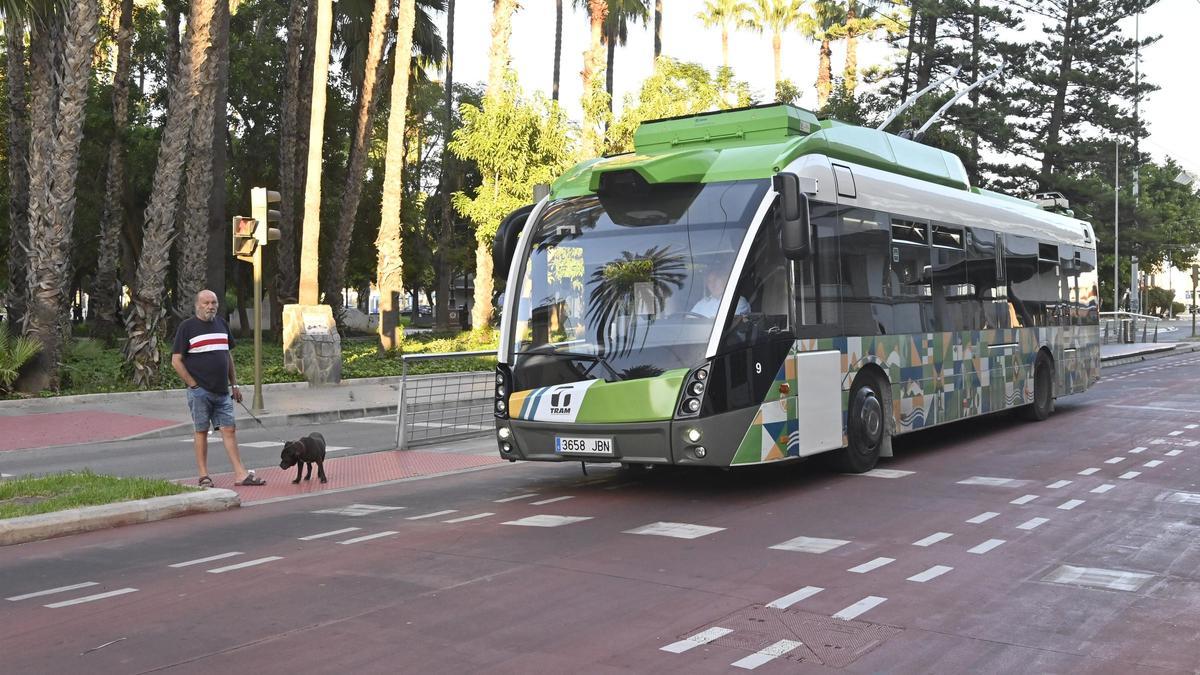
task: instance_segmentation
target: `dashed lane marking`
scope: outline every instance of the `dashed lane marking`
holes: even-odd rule
[[[765,606],[769,608],[785,609],[824,590],[822,587],[807,586],[803,588],[775,600]]]
[[[1174,430],[1176,431],[1172,431],[1167,435],[1172,436],[1178,436],[1183,434],[1184,432],[1181,430]]]
[[[1089,491],[1092,493],[1103,494],[1117,486],[1113,484],[1103,484]]]
[[[1000,514],[996,512],[985,512],[976,516],[965,521],[965,522],[975,524],[980,524],[998,516]]]
[[[537,493],[527,493],[514,496],[493,500],[495,504],[496,503],[503,503],[521,500],[538,496]]]
[[[556,527],[593,519],[591,517],[550,515],[537,515],[513,521],[508,521],[501,524],[534,527]]]
[[[781,656],[804,644],[799,641],[783,639],[755,653],[741,659],[730,665],[741,669],[752,670]]]
[[[302,537],[299,537],[298,540],[303,541],[309,541],[334,536],[360,530],[362,528],[354,527],[348,527],[340,529],[316,534]]]
[[[1126,458],[1122,456],[1116,456],[1104,461],[1107,464],[1116,464],[1126,460]]]
[[[1141,472],[1135,471],[1129,471],[1117,477],[1124,480],[1131,480],[1141,475]]]
[[[530,503],[533,505],[544,505],[562,501],[572,499],[574,496],[562,496],[558,497],[542,500]]]
[[[1017,526],[1017,529],[1028,530],[1033,530],[1050,520],[1047,518],[1037,517],[1029,520]]]
[[[1200,494],[1195,493],[1175,492],[1167,497],[1165,501],[1177,503],[1200,505]]]
[[[913,543],[912,545],[922,547],[927,547],[953,536],[952,533],[942,532],[937,532]]]
[[[459,523],[489,517],[496,514],[489,512],[485,512],[481,513],[443,521],[446,523]]]
[[[1127,451],[1131,454],[1140,454],[1144,452],[1147,448],[1143,446],[1139,446]]]
[[[1096,568],[1079,567],[1068,565],[1061,565],[1042,579],[1044,581],[1063,584],[1088,586],[1123,591],[1136,591],[1148,580],[1152,578],[1151,574]]]
[[[1189,424],[1184,427],[1187,429],[1195,429],[1199,427],[1200,425],[1194,424]]]
[[[1149,468],[1155,468],[1163,464],[1163,460],[1151,460],[1144,463],[1143,466]]]
[[[893,479],[906,477],[914,474],[915,472],[911,471],[888,469],[875,469],[859,474],[846,474],[849,475],[854,475],[881,478]]]
[[[911,576],[906,580],[921,583],[925,583],[952,570],[954,567],[940,565],[936,565],[918,574]]]
[[[1060,480],[1046,486],[1047,489],[1059,489],[1073,483],[1069,480]]]
[[[834,614],[832,618],[847,620],[851,620],[855,618],[886,601],[887,598],[876,596],[867,596],[867,597],[840,611]]]
[[[662,522],[660,521],[626,531],[624,533],[643,535],[661,536],[685,539],[694,539],[716,533],[724,530],[724,528],[682,523]]]
[[[1078,472],[1078,475],[1089,476],[1096,473],[1100,471],[1100,468],[1092,467]]]
[[[372,540],[393,535],[399,533],[396,531],[384,531],[357,537],[337,542],[343,546]]]
[[[14,602],[32,598],[94,586],[99,582],[89,581],[76,584],[23,594],[6,598],[6,600]]]
[[[1164,454],[1169,457],[1174,457],[1179,455],[1182,454],[1182,451],[1178,449],[1174,449],[1176,450],[1172,450],[1165,453]]]
[[[659,650],[674,653],[682,653],[694,648],[711,642],[733,632],[733,630],[721,627],[713,627],[694,635],[679,641],[663,647]]]
[[[405,520],[418,520],[430,518],[456,513],[458,511],[454,509],[447,510],[443,510],[420,515],[408,517]]]
[[[977,476],[958,481],[957,484],[966,485],[980,485],[1004,487],[1018,487],[1027,483],[1028,481],[999,477]]]
[[[401,510],[407,507],[388,506],[364,504],[352,504],[345,507],[326,509],[314,511],[311,513],[342,515],[354,517],[359,517],[392,510]]]
[[[1071,510],[1084,503],[1085,503],[1085,500],[1071,499],[1056,507],[1061,510]]]
[[[851,542],[847,540],[830,539],[801,536],[769,547],[770,549],[822,554],[847,544]]]
[[[168,565],[171,568],[181,568],[236,556],[243,555],[243,552],[233,551],[202,558]]]
[[[1020,505],[1027,504],[1037,499],[1039,495],[1027,494],[1023,496],[1010,501],[1011,504]]]
[[[218,568],[207,570],[208,573],[219,574],[231,571],[242,569],[267,563],[282,559],[282,556],[270,556],[258,559]]]
[[[870,561],[848,569],[848,572],[863,574],[887,565],[895,561],[895,558],[879,557]]]
[[[137,588],[123,588],[116,590],[59,602],[43,605],[48,608],[58,608],[91,602],[130,593],[137,592]]]
[[[982,555],[1007,542],[1006,540],[1000,539],[990,539],[968,550],[969,553]]]

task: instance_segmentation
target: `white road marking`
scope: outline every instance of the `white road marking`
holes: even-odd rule
[[[1166,501],[1170,502],[1188,504],[1196,504],[1200,505],[1200,494],[1194,493],[1176,492],[1166,498]]]
[[[845,620],[850,620],[855,618],[886,601],[885,597],[869,596],[834,614],[832,617]]]
[[[527,493],[495,500],[494,499],[494,503],[503,503],[515,501],[530,498],[537,496],[537,493]]]
[[[1068,565],[1062,565],[1044,577],[1043,581],[1066,584],[1079,585],[1123,591],[1136,591],[1148,580],[1152,578],[1151,574],[1095,568],[1080,567]]]
[[[4,473],[0,473],[0,478],[9,478],[16,477],[12,474]]]
[[[659,650],[674,653],[683,653],[695,647],[703,645],[713,641],[733,632],[732,629],[720,627],[713,627],[694,635],[661,648]]]
[[[1175,449],[1164,453],[1166,457],[1167,456],[1172,457],[1180,455],[1182,451],[1178,449]]]
[[[495,515],[494,513],[488,512],[481,513],[472,515],[444,521],[446,523],[459,523],[489,517]]]
[[[740,668],[748,670],[752,670],[781,656],[804,644],[799,641],[785,639],[777,642],[755,653],[745,657],[731,664],[734,667]]]
[[[770,549],[812,553],[822,554],[846,544],[851,543],[847,540],[830,539],[801,536],[770,547]]]
[[[406,518],[406,520],[418,520],[456,513],[458,510],[451,509],[449,510],[443,510]]]
[[[966,522],[974,524],[981,524],[1001,514],[993,512],[985,512],[965,521]]]
[[[969,553],[978,554],[982,555],[1007,542],[1006,540],[998,539],[990,539],[968,550]]]
[[[933,544],[944,540],[952,536],[952,533],[942,532],[937,532],[913,543],[914,546],[927,547]]]
[[[1112,484],[1104,484],[1088,491],[1092,493],[1102,494],[1116,487],[1116,485]]]
[[[1184,445],[1186,445],[1186,447],[1195,447],[1199,445],[1200,445],[1200,441],[1190,441]]]
[[[1021,505],[1027,504],[1037,499],[1039,495],[1027,494],[1023,496],[1010,501],[1010,504]]]
[[[1178,436],[1183,434],[1184,432],[1181,430],[1174,430],[1176,431],[1172,431],[1167,435],[1172,436]]]
[[[1106,464],[1116,464],[1121,462],[1125,460],[1126,458],[1122,456],[1115,456],[1105,461]]]
[[[794,592],[779,598],[767,604],[767,608],[785,609],[824,590],[822,587],[807,586]]]
[[[1017,529],[1032,530],[1049,521],[1049,519],[1047,518],[1036,517],[1038,518],[1033,518],[1017,526]]]
[[[1143,446],[1139,446],[1127,451],[1131,454],[1140,454],[1146,450],[1147,448]]]
[[[307,541],[314,540],[360,530],[362,528],[354,527],[349,527],[340,529],[298,538],[301,541]]]
[[[390,416],[390,418],[360,418],[343,420],[344,422],[368,424],[378,424],[394,426],[396,422],[395,416]]]
[[[625,531],[624,533],[644,535],[662,536],[686,539],[693,539],[719,532],[726,528],[713,527],[683,523],[661,522],[661,521]]]
[[[274,447],[281,447],[281,444],[277,441],[258,441],[254,442],[239,442],[239,447],[265,448]],[[326,446],[326,452],[333,452],[350,449],[350,446]]]
[[[94,586],[99,582],[90,581],[77,584],[49,589],[6,598],[9,601],[19,601],[32,598]]]
[[[586,517],[550,515],[537,515],[513,521],[508,521],[501,524],[536,527],[556,527],[592,519],[592,517]]]
[[[1129,471],[1119,476],[1118,478],[1126,480],[1130,480],[1137,477],[1137,476],[1141,475],[1141,472],[1135,471]]]
[[[572,499],[574,496],[559,496],[561,497],[552,498],[538,501],[530,503],[533,505],[544,505],[562,501]]]
[[[1069,485],[1073,482],[1069,480],[1060,480],[1046,486],[1046,488],[1051,489],[1058,489]]]
[[[362,536],[341,541],[337,544],[347,545],[376,539],[393,535],[399,533],[396,531],[384,531],[376,533]]]
[[[55,603],[43,605],[48,608],[58,608],[80,604],[122,595],[139,591],[135,588],[125,588],[116,590]]]
[[[208,573],[218,574],[226,572],[263,564],[277,560],[282,559],[282,556],[270,556],[223,567],[207,570]]]
[[[1057,508],[1061,510],[1071,510],[1084,503],[1085,503],[1085,500],[1073,499],[1060,504]]]
[[[1101,470],[1098,468],[1089,468],[1078,472],[1078,476],[1079,475],[1089,476]]]
[[[872,470],[858,474],[846,474],[849,475],[854,475],[871,477],[886,478],[890,479],[901,478],[914,474],[916,472],[910,471],[887,469],[874,469]]]
[[[313,511],[315,513],[341,515],[359,517],[391,510],[401,510],[407,507],[388,506],[364,504],[352,504],[348,506],[336,508]]]
[[[957,482],[957,484],[968,485],[1007,486],[1016,487],[1025,484],[1027,481],[1008,478],[980,476],[974,476]]]
[[[1200,425],[1194,424],[1189,424],[1184,427],[1187,429],[1195,429],[1199,427]]]
[[[241,552],[233,551],[193,560],[167,565],[171,568],[180,568],[227,558],[244,554]]]
[[[1200,410],[1175,408],[1152,406],[1145,406],[1123,405],[1110,404],[1106,407],[1119,408],[1153,410],[1157,410],[1184,413],[1200,413]]]
[[[1144,463],[1143,466],[1149,468],[1155,468],[1164,463],[1162,460],[1152,460]]]
[[[895,561],[895,558],[882,557],[878,557],[866,563],[848,569],[847,572],[860,573],[866,573],[889,564]]]
[[[925,571],[910,577],[906,580],[920,583],[924,583],[952,570],[954,567],[937,565],[930,568]]]

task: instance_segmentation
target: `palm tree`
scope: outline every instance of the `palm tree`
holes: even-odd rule
[[[449,252],[453,216],[451,183],[448,171],[451,153],[445,148],[449,141],[453,124],[453,80],[455,0],[449,0],[447,7],[447,31],[443,112],[445,121],[444,126],[438,191],[441,196],[441,221],[437,238],[436,273],[438,298],[435,319],[437,329],[449,330],[449,319],[448,302],[450,294],[450,269]],[[558,0],[558,32],[557,39],[561,41],[561,0]],[[559,66],[556,57],[555,70],[555,94],[557,94],[557,82]],[[414,304],[414,312],[419,311],[419,302]],[[556,46],[556,51],[561,49],[560,41]]]
[[[312,306],[318,304],[318,248],[320,233],[320,218],[323,130],[327,97],[328,68],[331,51],[332,13],[332,0],[318,0],[313,57],[313,67],[309,125],[309,137],[304,198],[304,215],[301,242],[301,261],[298,303],[303,306]]]
[[[845,32],[847,47],[843,78],[844,86],[849,94],[853,95],[858,83],[857,62],[857,39],[861,36],[868,36],[892,22],[888,22],[878,14],[877,0],[847,0]]]
[[[819,43],[819,59],[816,86],[818,96],[817,109],[823,108],[832,91],[831,50],[831,41],[845,35],[846,23],[846,9],[836,0],[814,0],[812,7],[814,13],[804,15],[801,25],[801,32],[811,39]]]
[[[749,26],[761,33],[770,30],[772,37],[772,48],[774,60],[774,82],[777,89],[781,78],[781,44],[782,34],[799,25],[803,16],[800,0],[757,0],[750,9]]]
[[[152,189],[145,212],[143,241],[131,302],[125,318],[127,341],[124,348],[125,359],[131,368],[134,382],[143,387],[151,385],[161,364],[159,350],[162,328],[164,287],[171,243],[175,236],[176,205],[186,160],[195,106],[202,93],[210,46],[215,0],[191,0],[188,24],[180,57],[178,71],[172,79],[168,95],[168,110],[159,149]]]
[[[29,189],[28,155],[29,131],[25,84],[25,23],[23,18],[12,11],[5,14],[6,50],[7,59],[8,127],[9,214],[10,244],[8,257],[9,275],[9,290],[7,296],[7,315],[9,325],[22,325],[26,306],[27,284]]]
[[[646,22],[649,17],[649,11],[645,0],[609,0],[609,9],[605,23],[605,32],[604,39],[607,51],[606,70],[606,85],[605,89],[608,94],[608,108],[612,110],[614,63],[615,57],[615,46],[625,46],[628,36],[628,27],[630,22]]]
[[[586,8],[590,26],[590,45],[588,50],[584,52],[584,63],[581,75],[584,94],[585,98],[592,89],[592,80],[604,65],[605,55],[603,36],[609,8],[609,0],[575,0],[576,6],[582,6]]]
[[[117,36],[117,59],[113,82],[113,136],[110,143],[107,167],[104,203],[99,227],[100,237],[97,259],[97,272],[91,295],[91,306],[97,333],[109,337],[116,330],[119,289],[117,280],[120,235],[124,222],[123,196],[125,165],[125,137],[127,133],[131,57],[130,53],[133,33],[133,0],[122,0]]]
[[[657,62],[658,57],[661,55],[662,47],[663,0],[655,0],[654,25],[654,62]]]
[[[743,0],[705,0],[705,10],[697,14],[697,18],[701,20],[706,28],[720,27],[721,33],[722,55],[722,64],[724,68],[729,68],[729,36],[731,30],[748,25],[746,17],[751,10],[750,5]],[[775,76],[778,80],[778,71]]]
[[[554,49],[553,82],[552,89],[552,101],[559,101],[559,91],[561,64],[562,40],[563,12],[563,7],[562,0],[555,0],[556,8],[556,27]]]
[[[272,278],[279,305],[295,303],[297,299],[298,277],[295,241],[296,237],[297,165],[302,85],[301,74],[301,55],[306,37],[307,0],[290,0],[286,25],[287,39],[280,121],[280,167],[278,183],[281,196],[280,207],[280,239],[271,247],[276,263],[277,274]]]
[[[376,278],[381,297],[380,310],[380,346],[384,351],[398,347],[399,300],[403,282],[401,204],[403,189],[402,175],[403,171],[404,133],[410,69],[402,67],[404,55],[411,54],[415,19],[415,0],[400,0],[398,8],[395,51],[397,67],[393,68],[382,191],[381,221],[376,244],[378,253]]]
[[[30,161],[29,292],[25,326],[25,333],[41,343],[34,372],[25,385],[35,390],[58,386],[58,369],[65,329],[68,325],[72,282],[70,252],[76,200],[76,188],[85,110],[99,20],[99,6],[97,0],[77,0],[62,7],[63,14],[44,14],[33,22],[35,29],[41,24],[42,63],[31,83],[32,107],[44,119],[35,121],[31,113],[31,127],[37,135],[37,143],[31,136]],[[51,123],[50,130],[34,127],[39,121]]]
[[[488,91],[489,93],[502,82],[510,60],[509,44],[512,28],[512,18],[519,6],[518,0],[493,0],[493,14],[491,28],[492,41],[489,56]]]

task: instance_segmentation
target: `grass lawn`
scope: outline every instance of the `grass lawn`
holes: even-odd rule
[[[0,519],[54,512],[68,509],[184,493],[197,489],[162,480],[143,478],[121,478],[84,471],[79,473],[63,473],[44,476],[0,480]]]

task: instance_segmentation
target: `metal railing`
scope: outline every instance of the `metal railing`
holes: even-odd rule
[[[401,356],[402,373],[398,389],[396,444],[398,449],[403,450],[414,445],[479,435],[491,432],[494,428],[495,370],[424,375],[409,377],[408,372],[409,362],[456,358],[495,357],[495,350],[430,354],[407,354]]]
[[[1153,316],[1121,311],[1122,312],[1100,312],[1100,319],[1102,343],[1117,343],[1158,342],[1158,335],[1161,318]]]

